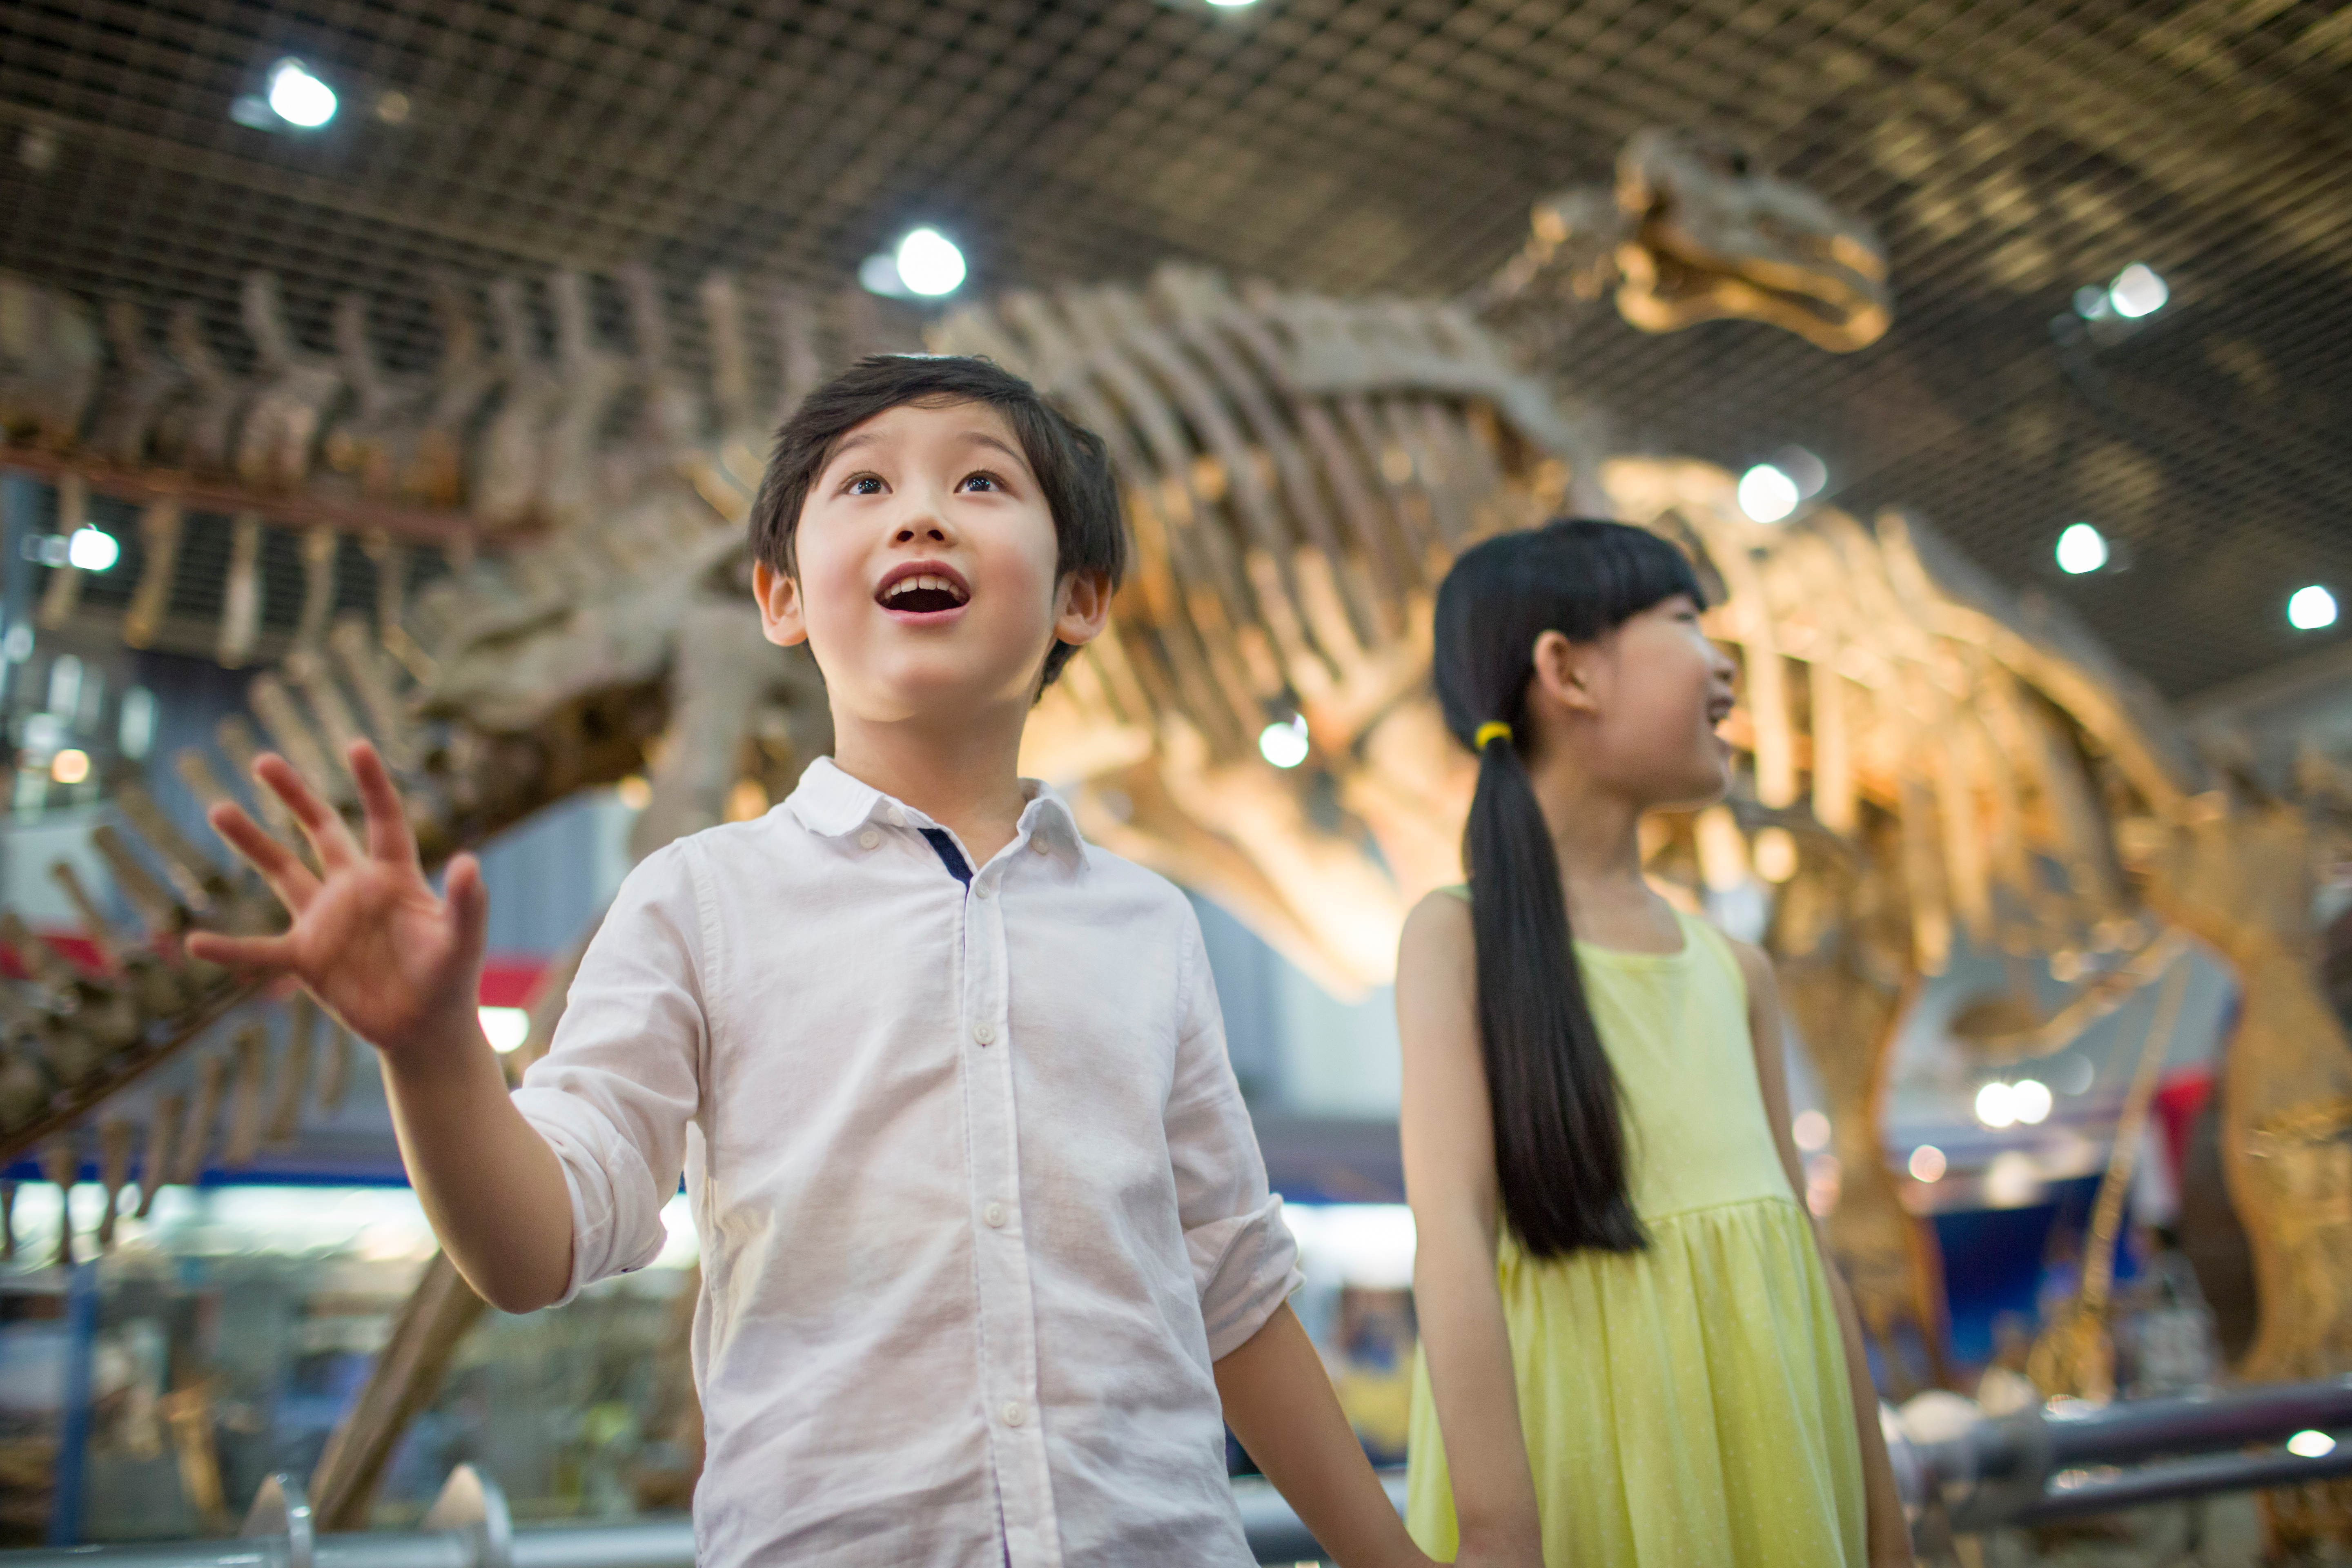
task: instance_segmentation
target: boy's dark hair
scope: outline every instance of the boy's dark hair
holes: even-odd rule
[[[1548,629],[1587,643],[1675,594],[1706,603],[1689,560],[1660,535],[1615,522],[1570,519],[1487,540],[1462,554],[1439,587],[1434,614],[1433,679],[1447,728],[1478,756],[1478,778],[1465,835],[1475,952],[1475,989],[1502,1212],[1528,1254],[1543,1259],[1587,1248],[1632,1252],[1647,1242],[1629,1196],[1616,1081],[1584,992],[1554,847],[1519,749],[1529,738],[1524,712],[1536,639]]]
[[[983,403],[1000,412],[1013,427],[1053,518],[1057,542],[1057,577],[1086,569],[1103,573],[1116,590],[1127,566],[1128,541],[1118,488],[1102,439],[1049,405],[1030,384],[983,357],[879,354],[866,357],[809,395],[781,428],[751,516],[751,541],[755,557],[773,569],[797,576],[795,540],[803,503],[839,441],[853,428],[888,409],[908,404]],[[1043,683],[1050,685],[1077,648],[1056,639],[1045,658]]]

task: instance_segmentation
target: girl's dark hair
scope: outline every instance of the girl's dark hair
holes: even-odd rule
[[[755,558],[789,575],[796,575],[796,535],[805,499],[844,436],[871,417],[905,404],[983,403],[1002,412],[1015,432],[1053,518],[1057,542],[1057,576],[1083,570],[1099,571],[1116,590],[1124,574],[1129,552],[1120,497],[1103,440],[1048,404],[1028,382],[984,358],[955,355],[877,354],[862,360],[811,394],[782,426],[751,516],[751,541]],[[1050,684],[1077,649],[1056,639],[1046,654],[1043,684]]]
[[[1678,594],[1705,604],[1693,566],[1673,543],[1639,527],[1570,518],[1482,542],[1460,556],[1438,590],[1434,621],[1434,681],[1448,729],[1478,754],[1479,773],[1465,834],[1465,857],[1470,879],[1479,1020],[1503,1215],[1528,1255],[1553,1258],[1584,1247],[1632,1252],[1647,1243],[1627,1193],[1625,1142],[1615,1077],[1598,1034],[1576,960],[1556,854],[1519,749],[1528,742],[1524,710],[1537,638],[1551,629],[1576,642],[1592,641],[1637,613]]]

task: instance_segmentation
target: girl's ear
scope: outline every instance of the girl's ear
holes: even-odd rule
[[[1064,578],[1057,591],[1058,603],[1055,631],[1057,641],[1079,647],[1097,638],[1106,627],[1113,596],[1108,575],[1099,571],[1088,569],[1071,573]]]
[[[1571,712],[1589,713],[1597,706],[1592,683],[1591,659],[1597,650],[1594,645],[1575,643],[1555,629],[1539,633],[1531,654],[1533,687],[1554,705]]]
[[[789,647],[805,641],[808,635],[800,585],[794,577],[761,561],[753,568],[753,593],[760,610],[764,637],[777,646]]]

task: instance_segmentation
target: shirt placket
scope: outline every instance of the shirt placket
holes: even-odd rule
[[[1046,1459],[1042,1414],[1037,1406],[1037,1352],[1032,1281],[1021,1215],[1019,1152],[1008,1020],[1008,962],[1001,890],[1007,862],[1002,856],[976,872],[965,896],[963,1009],[972,1133],[972,1223],[982,1324],[982,1398],[1004,1521],[1006,1553],[1011,1568],[1057,1568],[1062,1560]]]

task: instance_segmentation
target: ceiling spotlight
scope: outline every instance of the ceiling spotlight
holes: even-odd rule
[[[1743,512],[1757,522],[1774,523],[1788,518],[1796,509],[1802,498],[1797,482],[1780,468],[1769,463],[1753,466],[1739,479],[1736,497]]]
[[[2107,563],[2109,553],[2107,543],[2099,531],[2088,521],[2075,521],[2063,531],[2057,542],[2055,554],[2058,565],[2067,574],[2080,575],[2096,572]]]
[[[67,563],[79,570],[94,573],[104,572],[115,564],[120,556],[120,545],[113,536],[97,528],[86,525],[79,529],[70,536],[67,550]]]
[[[310,73],[301,62],[290,58],[278,61],[269,71],[267,101],[271,110],[286,122],[306,129],[315,129],[327,123],[338,110],[337,94],[324,82]]]
[[[897,258],[888,252],[878,252],[866,258],[859,267],[857,274],[859,284],[869,292],[889,298],[901,299],[909,297],[911,292],[899,272]]]
[[[1785,827],[1769,826],[1759,832],[1754,842],[1751,858],[1757,874],[1769,883],[1786,883],[1794,876],[1799,865],[1799,849],[1794,837]]]
[[[1923,1144],[1915,1149],[1906,1163],[1910,1174],[1920,1183],[1931,1184],[1940,1180],[1948,1169],[1947,1158],[1939,1148],[1930,1144]]]
[[[1309,752],[1308,727],[1302,713],[1288,721],[1271,723],[1263,730],[1259,738],[1259,748],[1265,760],[1276,767],[1285,769],[1295,768],[1304,762]]]
[[[2035,1079],[2026,1079],[2014,1083],[2011,1089],[2011,1106],[2018,1121],[2030,1125],[2039,1124],[2048,1117],[2053,1107],[2053,1096],[2049,1088]]]
[[[2314,1429],[2306,1429],[2294,1434],[2285,1445],[2289,1452],[2300,1458],[2325,1458],[2333,1452],[2337,1445],[2328,1434]]]
[[[2011,1087],[2005,1082],[1994,1081],[1983,1085],[1977,1094],[1974,1104],[1975,1114],[1980,1123],[1990,1129],[1999,1130],[2012,1126],[2018,1120]]]
[[[1795,485],[1801,499],[1810,500],[1824,489],[1828,477],[1826,468],[1822,459],[1801,446],[1789,445],[1777,449],[1769,458],[1769,463],[1789,477]]]
[[[2288,601],[2287,614],[2290,625],[2297,630],[2316,630],[2334,625],[2339,616],[2336,597],[2324,586],[2311,584],[2296,591]]]
[[[1257,0],[1208,0],[1208,4],[1222,9],[1238,9],[1255,4]]]
[[[81,783],[89,776],[90,761],[86,752],[68,747],[56,752],[51,762],[50,775],[55,782],[68,785]]]
[[[2168,288],[2161,277],[2145,264],[2134,263],[2122,270],[2108,287],[2108,302],[2117,315],[2133,320],[2146,317],[2163,308],[2168,300]]]
[[[929,297],[945,296],[959,288],[966,277],[966,265],[959,248],[938,230],[926,226],[910,231],[900,243],[895,257],[896,268],[905,287],[915,294]]]

